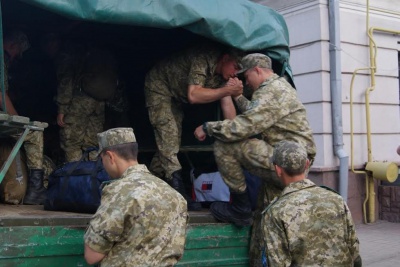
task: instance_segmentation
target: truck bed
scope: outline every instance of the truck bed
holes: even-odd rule
[[[0,204],[0,266],[9,267],[58,266],[56,267],[87,266],[83,257],[83,235],[92,214],[65,212],[45,211],[41,205],[8,205]],[[238,228],[231,224],[217,222],[206,208],[202,211],[189,212],[189,224],[187,230],[187,236],[183,258],[178,262],[177,266],[248,266],[248,249],[250,234],[250,227]]]

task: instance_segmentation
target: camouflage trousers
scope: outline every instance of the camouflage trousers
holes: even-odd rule
[[[27,159],[27,167],[30,169],[42,169],[43,167],[43,132],[41,131],[30,131],[25,138],[23,143]],[[18,135],[13,135],[13,137],[16,141],[22,135],[20,134],[16,134]]]
[[[74,98],[73,103],[68,114],[65,114],[64,118],[65,126],[60,129],[60,145],[65,153],[65,159],[67,162],[76,161],[82,157],[83,151],[89,147],[98,147],[97,134],[103,131],[104,119],[104,111],[105,107],[104,102],[94,100],[87,97],[83,98]],[[90,160],[96,160],[96,153],[94,152],[89,155]]]
[[[258,176],[266,183],[275,185],[279,187],[283,187],[280,181],[275,175],[272,163],[270,161],[273,151],[273,147],[269,145],[265,142],[255,138],[237,142],[226,143],[217,140],[214,144],[214,154],[217,165],[223,179],[232,192],[244,192],[246,189],[245,177],[242,170],[244,168],[254,175]]]
[[[270,161],[273,151],[273,147],[261,140],[255,138],[238,142],[228,143],[217,141],[214,144],[214,149],[215,159],[222,177],[231,190],[237,192],[244,192],[246,188],[245,176],[243,174],[242,168],[244,168],[253,174],[261,178],[262,184],[258,194],[257,206],[254,217],[252,228],[251,238],[249,252],[250,266],[254,267],[263,266],[261,260],[264,243],[264,239],[262,235],[261,213],[264,208],[268,206],[270,202],[282,192],[283,186],[276,174]]]
[[[167,179],[171,178],[172,173],[182,168],[177,156],[180,148],[181,140],[182,127],[183,113],[181,104],[170,97],[163,96],[152,92],[147,92],[146,95],[148,108],[149,118],[154,130],[156,145],[157,143],[157,151],[153,158],[149,168],[153,174],[159,177],[166,177]]]

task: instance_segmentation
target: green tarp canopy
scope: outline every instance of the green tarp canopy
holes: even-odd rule
[[[21,1],[72,19],[98,22],[102,23],[151,27],[164,29],[183,28],[191,32],[222,43],[247,51],[255,51],[264,53],[271,57],[279,67],[274,69],[282,76],[285,71],[291,77],[291,72],[289,64],[289,39],[287,27],[283,17],[271,8],[246,0],[114,0],[21,0]]]

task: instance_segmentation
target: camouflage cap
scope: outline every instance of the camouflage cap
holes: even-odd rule
[[[103,149],[116,145],[131,143],[136,142],[136,139],[132,128],[114,128],[97,134],[97,135],[99,146],[98,156],[103,150]]]
[[[271,59],[267,56],[263,54],[259,53],[253,53],[247,55],[243,57],[240,64],[239,65],[241,69],[236,73],[238,74],[242,73],[246,71],[248,71],[247,70],[257,66],[261,68],[265,68],[272,69],[272,63]]]
[[[281,141],[275,145],[273,155],[271,159],[272,163],[281,167],[286,171],[294,173],[298,173],[304,171],[306,167],[307,161],[307,152],[305,148],[299,144],[295,142],[291,141]]]

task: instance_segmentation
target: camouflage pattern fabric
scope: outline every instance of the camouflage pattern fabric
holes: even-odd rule
[[[58,113],[65,114],[69,114],[70,106],[74,97],[78,90],[79,85],[77,80],[80,72],[82,68],[83,54],[79,46],[75,46],[71,45],[71,47],[65,51],[61,51],[57,57],[55,62],[57,75],[58,84],[56,101],[58,105]]]
[[[99,155],[103,150],[103,149],[117,145],[132,143],[136,143],[136,138],[135,136],[132,128],[125,128],[119,127],[121,128],[114,128],[97,134],[97,136],[99,147]]]
[[[264,267],[261,260],[262,258],[262,253],[264,246],[264,238],[262,234],[262,227],[263,227],[261,218],[263,210],[275,199],[282,193],[282,187],[267,183],[263,182],[260,188],[257,198],[257,207],[255,211],[254,211],[252,228],[251,229],[251,240],[249,248],[249,262],[251,267]],[[275,171],[271,171],[271,176],[275,176],[277,180]]]
[[[283,188],[281,181],[274,175],[274,171],[270,163],[270,156],[273,152],[273,147],[272,147],[262,140],[252,138],[243,141],[228,143],[217,140],[214,143],[214,153],[216,162],[218,166],[218,169],[231,191],[236,192],[244,192],[246,189],[246,185],[245,178],[242,171],[242,168],[259,177],[265,182]]]
[[[151,106],[148,107],[149,117],[154,130],[155,139],[158,149],[151,162],[150,169],[154,174],[161,178],[165,176],[167,179],[171,177],[172,173],[182,168],[177,157],[181,142],[183,112],[180,103],[171,98],[167,98],[157,105]],[[162,98],[161,94],[159,98]]]
[[[179,151],[181,137],[183,114],[181,104],[188,103],[187,92],[189,85],[200,85],[207,88],[218,88],[225,82],[221,76],[214,74],[218,59],[222,52],[209,46],[193,48],[160,62],[146,75],[145,84],[145,90],[146,104],[148,109],[150,121],[154,129],[156,143],[158,150],[151,163],[150,170],[158,176],[162,177],[165,175],[167,179],[171,178],[172,173],[182,168],[177,158],[177,154]]]
[[[281,167],[288,173],[296,173],[296,174],[304,172],[307,164],[307,154],[306,149],[296,142],[284,140],[275,145],[273,155],[271,159],[272,163]]]
[[[57,95],[58,113],[64,115],[65,126],[60,128],[60,145],[65,153],[65,159],[67,162],[76,161],[80,159],[82,155],[82,151],[91,146],[97,146],[97,133],[103,131],[103,127],[105,119],[104,111],[105,109],[105,102],[96,100],[83,92],[79,88],[78,81],[78,77],[82,62],[82,56],[79,52],[73,53],[64,52],[58,57],[57,62],[58,93]],[[90,159],[95,161],[96,153],[90,153]]]
[[[317,187],[311,180],[307,179],[289,184],[283,191],[280,197],[267,208],[262,217],[263,230],[265,242],[265,251],[269,266],[353,266],[355,261],[360,261],[359,252],[359,242],[355,231],[355,227],[348,207],[341,196],[328,190]]]
[[[43,140],[43,132],[41,131],[30,131],[25,138],[23,143],[27,159],[27,165],[29,169],[43,169],[43,151],[44,147]],[[13,136],[16,140],[18,139],[20,135],[16,135],[18,136]]]
[[[43,151],[44,147],[43,140],[43,131],[32,131],[27,134],[24,140],[24,148],[26,153],[27,161],[27,165],[29,169],[43,169]],[[4,81],[5,89],[7,92],[9,88],[8,79],[8,75],[9,59],[5,51],[4,70]],[[22,134],[18,134],[11,136],[17,141]]]
[[[101,205],[91,221],[84,236],[85,242],[93,250],[107,255],[101,262],[101,267],[114,266],[122,267],[127,266],[174,266],[182,256],[184,249],[188,215],[185,199],[165,182],[151,174],[144,165],[135,165],[128,168],[120,179],[114,181],[104,187],[102,194]]]
[[[105,105],[104,102],[95,100],[93,98],[82,96],[84,97],[75,97],[71,103],[69,111],[64,118],[65,126],[60,128],[60,145],[65,153],[65,160],[68,162],[76,161],[80,159],[84,150],[89,147],[98,145],[97,140],[97,133],[103,131],[104,117],[104,109]],[[90,153],[90,160],[96,160],[97,153]]]
[[[188,85],[200,85],[209,88],[218,88],[223,81],[223,79],[218,75],[214,74],[219,56],[221,56],[222,52],[210,46],[196,46],[161,61],[152,68],[146,76],[145,82],[146,102],[147,106],[151,106],[158,103],[154,103],[154,99],[151,97],[152,93],[159,94],[167,97],[171,97],[182,103],[188,103],[187,92]]]
[[[43,157],[43,167],[44,173],[43,184],[46,189],[48,188],[48,178],[49,176],[57,167],[50,157],[49,157],[45,155]]]
[[[312,161],[317,153],[311,130],[306,117],[306,110],[297,97],[296,92],[286,80],[274,74],[262,84],[253,94],[251,102],[242,95],[237,101],[238,107],[243,113],[232,120],[227,120],[207,123],[207,134],[215,137],[214,150],[215,158],[222,177],[232,191],[242,192],[246,189],[245,178],[241,170],[242,166],[247,169],[253,174],[262,178],[264,182],[262,191],[259,196],[257,209],[253,224],[251,242],[249,254],[251,266],[261,266],[259,261],[261,253],[259,249],[262,245],[259,236],[261,226],[261,215],[257,215],[270,203],[272,197],[278,195],[283,187],[275,173],[270,159],[273,154],[273,146],[282,140],[291,140],[298,143],[307,148],[307,156]],[[261,135],[261,140],[251,137]]]
[[[207,133],[215,138],[220,142],[215,142],[214,149],[215,156],[218,167],[224,180],[233,191],[244,192],[245,188],[245,178],[241,171],[237,171],[242,165],[250,171],[252,167],[257,169],[268,170],[273,170],[273,166],[270,160],[273,153],[273,146],[281,140],[290,140],[298,143],[307,148],[307,153],[310,160],[314,159],[316,152],[316,147],[313,139],[312,132],[306,117],[306,111],[304,107],[297,97],[296,92],[285,79],[273,74],[270,78],[265,81],[254,93],[250,104],[242,102],[241,108],[248,109],[242,114],[237,116],[232,120],[228,120],[212,122],[207,122]],[[251,136],[261,135],[262,140],[254,139],[249,139]]]
[[[259,53],[252,53],[243,57],[239,65],[240,65],[241,70],[237,72],[238,74],[243,73],[249,69],[253,68],[257,66],[261,68],[273,69],[272,68],[272,63],[271,59],[267,56],[263,54]]]

